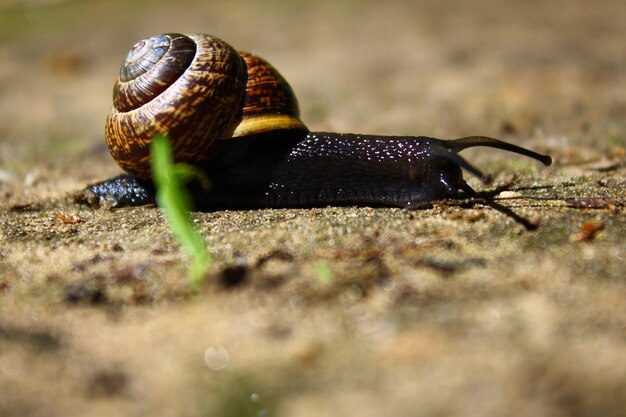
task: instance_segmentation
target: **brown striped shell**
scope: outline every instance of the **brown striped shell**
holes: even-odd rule
[[[233,137],[243,136],[280,129],[307,129],[300,119],[299,107],[296,96],[291,87],[279,72],[269,63],[256,55],[240,51],[240,55],[244,60],[247,70],[247,82],[241,118],[234,132]]]
[[[240,56],[231,46],[217,38],[202,34],[191,35],[165,34],[139,41],[130,51],[123,64],[113,92],[113,107],[107,118],[105,133],[106,142],[115,161],[127,172],[146,179],[150,177],[149,151],[151,139],[158,134],[168,135],[172,144],[176,161],[197,164],[207,160],[215,140],[232,138],[277,129],[306,128],[299,118],[298,104],[291,88],[281,75],[265,61],[253,55],[244,53]]]

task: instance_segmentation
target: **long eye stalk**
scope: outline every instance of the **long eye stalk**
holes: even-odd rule
[[[543,155],[525,148],[515,145],[493,138],[481,136],[470,136],[443,142],[445,146],[455,152],[459,152],[467,148],[481,146],[496,148],[527,156],[539,161],[547,166],[551,165],[552,161],[551,157],[547,155]]]

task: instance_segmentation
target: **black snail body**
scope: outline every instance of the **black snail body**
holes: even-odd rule
[[[384,136],[310,132],[300,120],[297,101],[289,85],[276,70],[260,58],[244,53],[239,54],[224,42],[207,35],[189,35],[167,34],[141,41],[131,50],[120,72],[114,95],[114,107],[107,121],[106,138],[112,156],[128,174],[89,186],[87,192],[114,205],[140,205],[155,201],[148,160],[149,142],[155,134],[167,134],[172,142],[177,161],[194,164],[205,171],[211,183],[211,190],[194,189],[195,202],[202,208],[307,207],[333,205],[410,206],[454,197],[460,189],[468,196],[474,192],[463,179],[462,168],[488,183],[490,179],[459,156],[458,152],[468,147],[481,146],[499,148],[531,157],[549,166],[551,158],[499,140],[480,136],[447,141],[425,137]]]

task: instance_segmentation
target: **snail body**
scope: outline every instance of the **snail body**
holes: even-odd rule
[[[237,52],[225,42],[208,35],[192,35],[166,34],[147,39],[136,44],[126,58],[114,89],[114,106],[107,120],[106,140],[113,158],[128,174],[89,186],[88,193],[117,205],[138,205],[154,202],[154,191],[150,177],[149,143],[156,134],[169,135],[177,162],[191,163],[205,171],[211,183],[211,190],[194,193],[200,207],[216,208],[305,207],[336,205],[408,206],[454,197],[460,189],[470,195],[474,192],[463,179],[462,168],[489,184],[490,178],[459,156],[458,152],[468,147],[485,146],[502,149],[528,156],[549,165],[552,158],[499,140],[480,136],[449,140],[422,137],[361,135],[309,131],[299,117],[298,103],[289,84],[270,64],[255,55]]]

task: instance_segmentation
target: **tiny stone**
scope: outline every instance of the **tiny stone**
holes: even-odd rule
[[[503,198],[517,198],[522,197],[524,196],[520,193],[515,191],[502,191],[498,196],[498,197]]]

